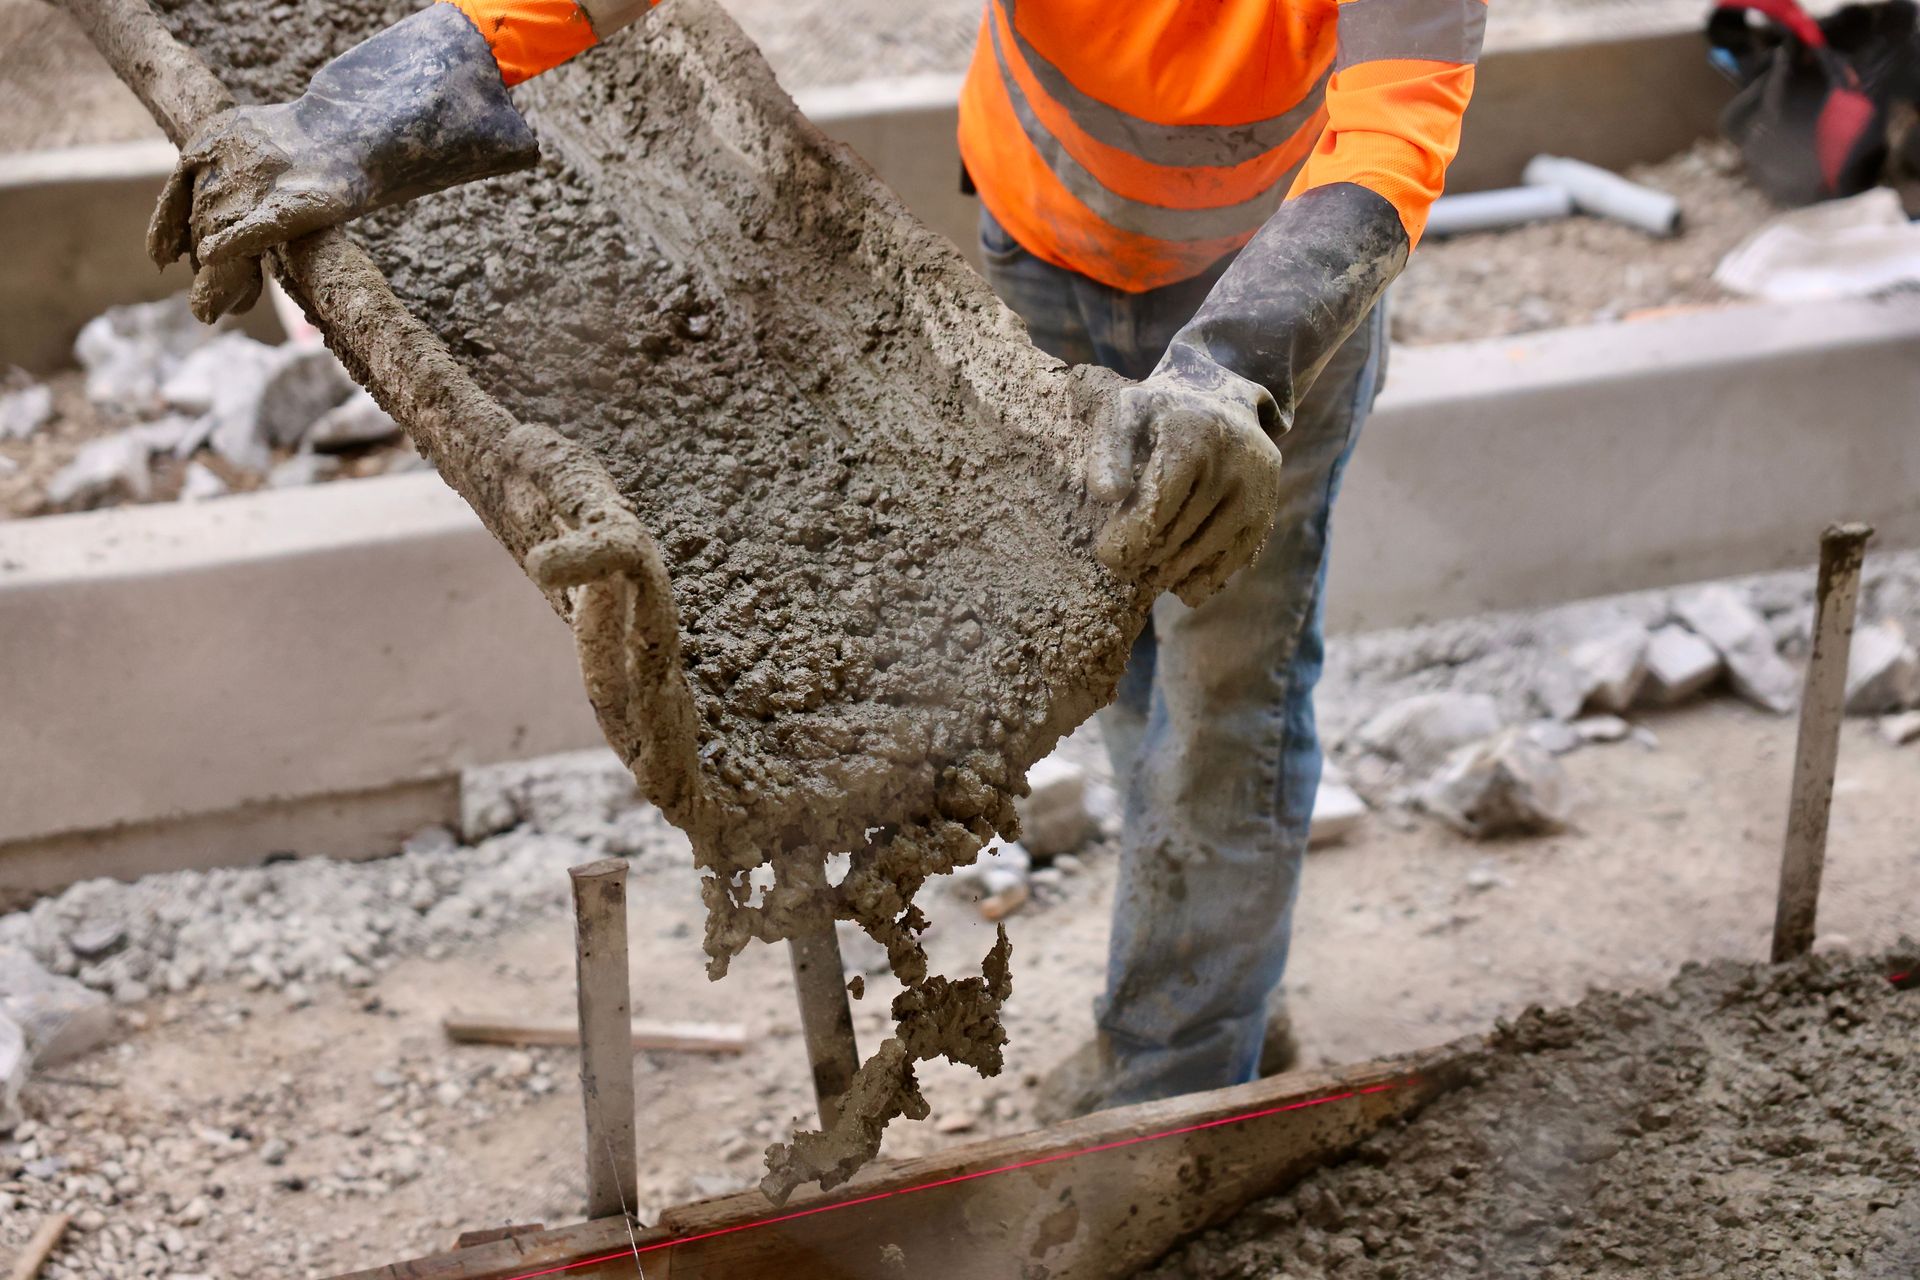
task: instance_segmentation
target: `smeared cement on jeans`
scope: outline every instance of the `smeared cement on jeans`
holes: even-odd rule
[[[586,448],[658,543],[667,563],[691,710],[679,735],[664,713],[609,732],[651,797],[692,837],[709,915],[705,944],[714,978],[749,941],[775,942],[833,918],[853,920],[886,947],[905,989],[893,1007],[898,1030],[861,1069],[838,1126],[771,1150],[765,1188],[777,1201],[808,1179],[833,1187],[872,1155],[891,1115],[925,1116],[912,1064],[937,1055],[997,1073],[1010,978],[1004,937],[986,960],[984,977],[955,982],[929,975],[913,898],[928,877],[968,863],[995,832],[1013,837],[1026,768],[1110,696],[1150,598],[1102,570],[1089,549],[1100,512],[1084,497],[1076,408],[1108,383],[1045,358],[951,247],[915,223],[866,171],[799,120],[753,47],[708,0],[675,0],[650,21],[515,93],[543,142],[540,167],[387,211],[353,228],[400,296],[486,392],[523,424],[546,424]],[[415,7],[411,0],[339,0],[273,7],[269,19],[246,22],[216,0],[160,0],[164,19],[245,102],[294,97],[320,63]],[[532,481],[483,456],[474,490],[511,496]],[[825,859],[850,850],[852,871],[829,886]],[[771,887],[748,883],[760,866],[772,867]]]
[[[1532,1010],[1499,1031],[1471,1068],[1470,1083],[1435,1100],[1415,1119],[1371,1137],[1343,1164],[1325,1169],[1169,1255],[1142,1276],[1186,1280],[1485,1280],[1492,1277],[1663,1277],[1913,1279],[1920,1272],[1920,949],[1906,944],[1896,954],[1871,960],[1817,958],[1777,968],[1725,962],[1687,968],[1669,989],[1645,995],[1596,994],[1569,1010]]]

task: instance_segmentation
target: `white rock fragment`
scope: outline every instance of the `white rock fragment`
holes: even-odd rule
[[[272,467],[267,476],[267,486],[275,489],[307,486],[335,478],[343,468],[337,456],[321,454],[299,453]]]
[[[1032,860],[1028,850],[1019,842],[1008,842],[995,839],[983,848],[973,863],[954,872],[954,885],[963,896],[970,898],[982,895],[991,896],[1027,883],[1031,870]]]
[[[114,1032],[114,1020],[108,998],[73,979],[48,972],[23,948],[0,945],[0,1013],[17,1023],[24,1032],[30,1052],[40,1062],[49,1066],[86,1054],[106,1043]]]
[[[1518,728],[1456,751],[1431,781],[1422,795],[1424,805],[1450,825],[1473,838],[1545,832],[1560,828],[1569,812],[1567,777],[1557,760]]]
[[[1585,745],[1587,741],[1567,722],[1551,718],[1543,718],[1530,723],[1524,728],[1529,737],[1544,749],[1556,756],[1567,754]]]
[[[115,307],[86,323],[75,342],[75,357],[86,372],[86,396],[95,403],[142,412],[150,410],[160,404],[160,389],[191,353],[215,339],[219,331],[199,323],[191,314],[185,292],[154,303]]]
[[[357,389],[348,399],[325,412],[306,432],[304,439],[306,447],[323,452],[337,451],[387,441],[400,434],[400,427],[365,389]]]
[[[43,383],[0,395],[0,439],[25,439],[51,420],[53,413],[53,399],[51,389]]]
[[[205,401],[205,412],[213,419],[209,439],[215,451],[237,465],[259,473],[267,469],[273,449],[294,447],[319,418],[350,395],[355,385],[332,355],[323,349],[288,346],[270,347],[234,336],[234,341],[225,347],[227,358],[209,379],[189,383],[187,369],[169,387],[183,409]]]
[[[1903,746],[1920,738],[1920,710],[1884,715],[1878,720],[1877,729],[1881,736],[1893,746]]]
[[[1015,801],[1021,824],[1022,843],[1033,856],[1045,859],[1077,850],[1091,834],[1092,820],[1086,805],[1086,772],[1082,767],[1052,755],[1035,763],[1026,776],[1030,795]]]
[[[18,1024],[0,1012],[0,1134],[11,1133],[25,1117],[19,1106],[19,1098],[26,1085],[32,1062],[23,1031]]]
[[[235,390],[261,377],[274,359],[275,348],[241,333],[228,332],[220,334],[186,356],[161,386],[160,395],[164,403],[174,410],[193,415],[208,413],[226,396],[235,395]]]
[[[1371,751],[1404,764],[1410,769],[1421,773],[1438,765],[1455,749],[1495,734],[1502,727],[1496,701],[1487,695],[1442,691],[1415,695],[1388,706],[1369,719],[1358,731],[1359,742]]]
[[[1310,823],[1309,848],[1321,847],[1342,841],[1363,823],[1369,811],[1365,801],[1349,786],[1335,778],[1323,776],[1316,791]]]
[[[1715,584],[1683,594],[1676,602],[1675,611],[1686,626],[1714,647],[1726,665],[1735,691],[1757,706],[1777,714],[1787,714],[1797,703],[1800,681],[1791,665],[1779,656],[1772,633],[1764,619],[1748,600],[1729,586]]]
[[[1920,656],[1897,620],[1890,618],[1856,628],[1851,642],[1845,704],[1846,714],[1874,716],[1901,710],[1920,700]]]
[[[1641,687],[1640,699],[1644,703],[1656,706],[1672,706],[1700,694],[1719,678],[1724,668],[1720,655],[1714,647],[1685,627],[1671,623],[1656,629],[1649,639],[1645,660],[1646,678]]]
[[[227,483],[216,473],[202,463],[194,462],[187,467],[179,496],[180,501],[200,501],[224,495],[230,490]]]
[[[1575,721],[1569,726],[1583,743],[1609,743],[1621,741],[1632,731],[1632,726],[1624,719],[1616,715],[1598,715],[1585,717]]]
[[[58,506],[96,503],[118,493],[142,501],[150,495],[152,484],[150,462],[152,449],[137,427],[89,442],[47,482],[45,495],[49,503]]]
[[[1567,654],[1566,662],[1575,674],[1581,695],[1581,709],[1590,708],[1604,712],[1619,713],[1631,706],[1645,676],[1648,635],[1644,628],[1634,623],[1622,622],[1593,637],[1576,644]]]

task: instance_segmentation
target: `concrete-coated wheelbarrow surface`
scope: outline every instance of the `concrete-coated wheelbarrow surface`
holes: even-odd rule
[[[885,944],[908,991],[894,1009],[901,1030],[864,1069],[848,1110],[867,1115],[866,1149],[889,1113],[921,1114],[910,1062],[939,1054],[998,1070],[1005,952],[967,984],[928,977],[911,898],[926,877],[970,860],[995,830],[1010,834],[1026,768],[1110,696],[1150,598],[1102,569],[1090,549],[1099,514],[1079,482],[1083,441],[1073,424],[1098,372],[1070,370],[1040,353],[951,245],[919,225],[865,167],[801,118],[754,47],[713,0],[672,0],[645,22],[515,93],[544,148],[540,167],[433,197],[278,251],[278,271],[348,364],[571,622],[599,722],[653,801],[690,834],[705,880],[712,973],[752,939],[784,939],[833,917],[854,920]],[[227,102],[293,98],[320,64],[418,6],[420,0],[318,0],[245,6],[214,0],[65,0],[177,142]],[[823,861],[851,851],[852,871],[829,886]],[[748,872],[770,863],[773,887],[749,885]]]

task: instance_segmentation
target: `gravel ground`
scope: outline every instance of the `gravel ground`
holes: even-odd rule
[[[1665,991],[1634,997],[1597,993],[1570,1010],[1533,1010],[1497,1031],[1466,1087],[1438,1099],[1411,1122],[1373,1136],[1344,1163],[1316,1172],[1289,1193],[1260,1203],[1140,1274],[1159,1280],[1319,1280],[1477,1280],[1482,1277],[1815,1277],[1905,1280],[1920,1271],[1920,1100],[1911,1083],[1912,1052],[1920,1042],[1920,945],[1909,943],[1892,955],[1836,962],[1820,958],[1783,968],[1726,963],[1688,969]]]
[[[1647,313],[1721,304],[1735,299],[1710,279],[1722,257],[1779,212],[1741,173],[1736,150],[1729,143],[1706,142],[1663,162],[1630,171],[1631,177],[1679,198],[1684,230],[1672,239],[1657,239],[1619,223],[1583,215],[1499,232],[1467,235],[1424,242],[1390,295],[1391,330],[1395,341],[1418,345],[1467,340],[1573,325],[1608,322]]]

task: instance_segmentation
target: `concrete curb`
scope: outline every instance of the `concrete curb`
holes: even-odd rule
[[[460,768],[599,744],[566,629],[458,498],[430,473],[211,500],[0,523],[0,900],[16,900],[81,878],[258,859],[272,852],[379,855],[426,821],[454,822]],[[1328,617],[1336,629],[1379,627],[1807,563],[1826,522],[1851,517],[1876,523],[1879,547],[1920,545],[1920,431],[1920,297],[1885,301],[1745,307],[1392,353],[1390,383],[1348,474],[1335,532]]]

